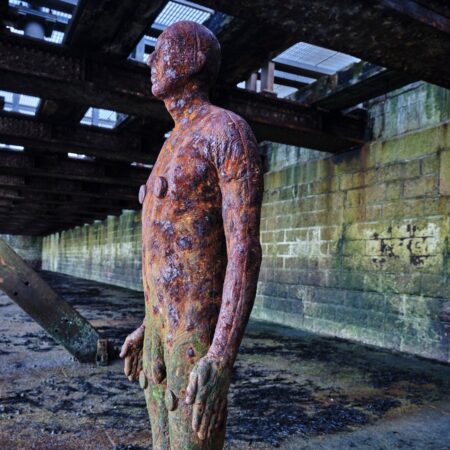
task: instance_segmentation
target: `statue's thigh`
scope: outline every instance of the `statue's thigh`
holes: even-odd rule
[[[173,345],[170,349],[166,349],[165,358],[167,366],[167,389],[165,394],[166,406],[168,411],[169,423],[169,430],[171,450],[221,450],[223,443],[223,436],[214,436],[213,439],[201,440],[198,438],[197,433],[192,430],[192,405],[185,404],[186,389],[188,384],[191,371],[197,361],[207,353],[209,347],[209,343],[205,342],[204,333],[194,332],[185,332],[174,339]]]

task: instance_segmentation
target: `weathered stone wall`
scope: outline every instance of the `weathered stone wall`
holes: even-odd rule
[[[269,157],[270,171],[266,174],[261,234],[264,255],[254,316],[325,334],[348,338],[375,345],[413,353],[449,362],[450,276],[450,133],[448,126],[450,111],[450,92],[421,83],[401,92],[396,92],[371,108],[374,141],[363,149],[339,156],[323,155],[322,159],[308,159],[312,151],[273,145]]]
[[[269,172],[265,175],[265,194],[262,213],[261,234],[264,257],[253,316],[318,332],[421,355],[449,362],[450,276],[450,132],[447,127],[450,117],[450,97],[448,91],[421,82],[390,94],[371,106],[373,142],[361,150],[336,156],[304,149],[278,145],[267,146]],[[128,213],[120,217],[46,237],[43,250],[44,268],[141,290],[140,213]]]
[[[14,249],[16,253],[24,259],[33,269],[38,270],[41,268],[42,262],[42,239],[43,238],[39,237],[16,235],[0,235],[0,239],[3,239],[10,247]]]
[[[129,211],[119,217],[111,216],[103,222],[97,221],[93,224],[75,228],[48,236],[43,239],[43,269],[64,273],[78,277],[112,284],[142,291],[141,264],[141,217],[139,213]]]

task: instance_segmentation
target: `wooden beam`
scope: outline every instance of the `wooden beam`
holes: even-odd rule
[[[295,95],[295,99],[306,106],[317,106],[329,110],[342,110],[356,105],[361,102],[371,99],[391,91],[397,89],[414,81],[413,77],[386,69],[366,62],[359,62],[333,75],[324,77],[298,91]]]
[[[157,154],[162,143],[155,138],[153,146],[145,146],[141,136],[116,132],[82,125],[74,126],[60,124],[20,114],[0,112],[0,142],[10,144],[29,146],[42,150],[62,153],[66,155],[70,152],[116,161],[135,162],[147,163],[151,164],[155,162]],[[145,143],[150,143],[148,138]]]
[[[72,56],[41,44],[38,52],[35,43],[22,43],[27,40],[0,42],[0,88],[50,98],[87,104],[132,114],[155,118],[159,122],[171,122],[163,103],[153,97],[150,92],[148,67],[132,62],[117,64],[110,61],[90,60],[85,57]],[[332,115],[281,100],[272,99],[240,89],[218,86],[213,96],[217,104],[238,113],[255,126],[257,138],[333,152],[345,150],[363,142],[365,123],[356,119],[343,118],[336,114]],[[277,119],[284,115],[287,108],[290,116],[285,124]],[[276,121],[281,130],[275,130],[272,134],[272,118]],[[35,73],[38,66],[40,73]]]
[[[21,207],[27,205],[34,205],[41,209],[51,207],[51,211],[57,213],[66,209],[71,209],[75,208],[79,211],[86,212],[97,212],[115,214],[120,214],[123,209],[141,209],[137,200],[128,201],[104,198],[100,201],[89,197],[80,197],[76,195],[62,195],[58,192],[46,193],[39,193],[19,190],[10,187],[6,188],[0,188],[0,200],[11,200],[14,207]]]
[[[101,184],[122,185],[135,187],[145,183],[151,170],[131,166],[125,167],[91,161],[78,160],[67,158],[46,156],[42,155],[37,156],[26,152],[19,152],[4,150],[0,150],[0,173],[7,175],[29,176],[69,180],[74,180],[90,182]]]
[[[369,2],[362,0],[323,0],[319,1],[291,0],[280,2],[276,0],[250,0],[243,2],[231,2],[227,0],[198,0],[199,4],[254,23],[258,22],[284,36],[294,36],[297,41],[304,41],[348,54],[387,68],[408,74],[416,78],[450,88],[450,66],[442,63],[447,60],[450,53],[450,35],[436,27],[394,9],[383,0],[376,0]],[[396,0],[396,5],[401,5],[404,1]]]
[[[282,57],[277,57],[273,60],[275,63],[275,69],[278,70],[300,76],[310,78],[317,79],[327,75],[331,75],[334,73],[332,70],[316,66],[309,64],[303,62],[290,60]]]
[[[64,300],[0,238],[0,289],[4,292],[52,336],[54,340],[63,346],[81,362],[94,362],[96,357],[97,341],[100,336],[93,326],[85,319],[68,303]]]
[[[0,189],[20,192],[21,194],[28,193],[39,193],[52,195],[56,193],[59,195],[66,195],[91,201],[96,201],[108,199],[112,202],[124,202],[130,205],[127,209],[135,209],[137,205],[138,189],[135,187],[108,185],[91,182],[83,182],[64,179],[65,180],[51,178],[43,176],[25,176],[0,175]]]

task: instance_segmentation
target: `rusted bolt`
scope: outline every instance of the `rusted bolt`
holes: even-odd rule
[[[148,386],[148,381],[146,376],[143,370],[141,370],[139,376],[139,382],[140,386],[142,389],[146,389]]]
[[[159,177],[155,180],[154,189],[154,193],[158,198],[162,198],[166,195],[168,187],[168,185],[167,180],[163,177]]]
[[[141,185],[140,189],[139,190],[139,203],[142,204],[143,204],[146,194],[146,185]]]

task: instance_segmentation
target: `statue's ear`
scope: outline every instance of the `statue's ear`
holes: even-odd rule
[[[196,72],[200,72],[204,67],[206,60],[206,56],[204,52],[202,51],[197,51],[196,58]]]

